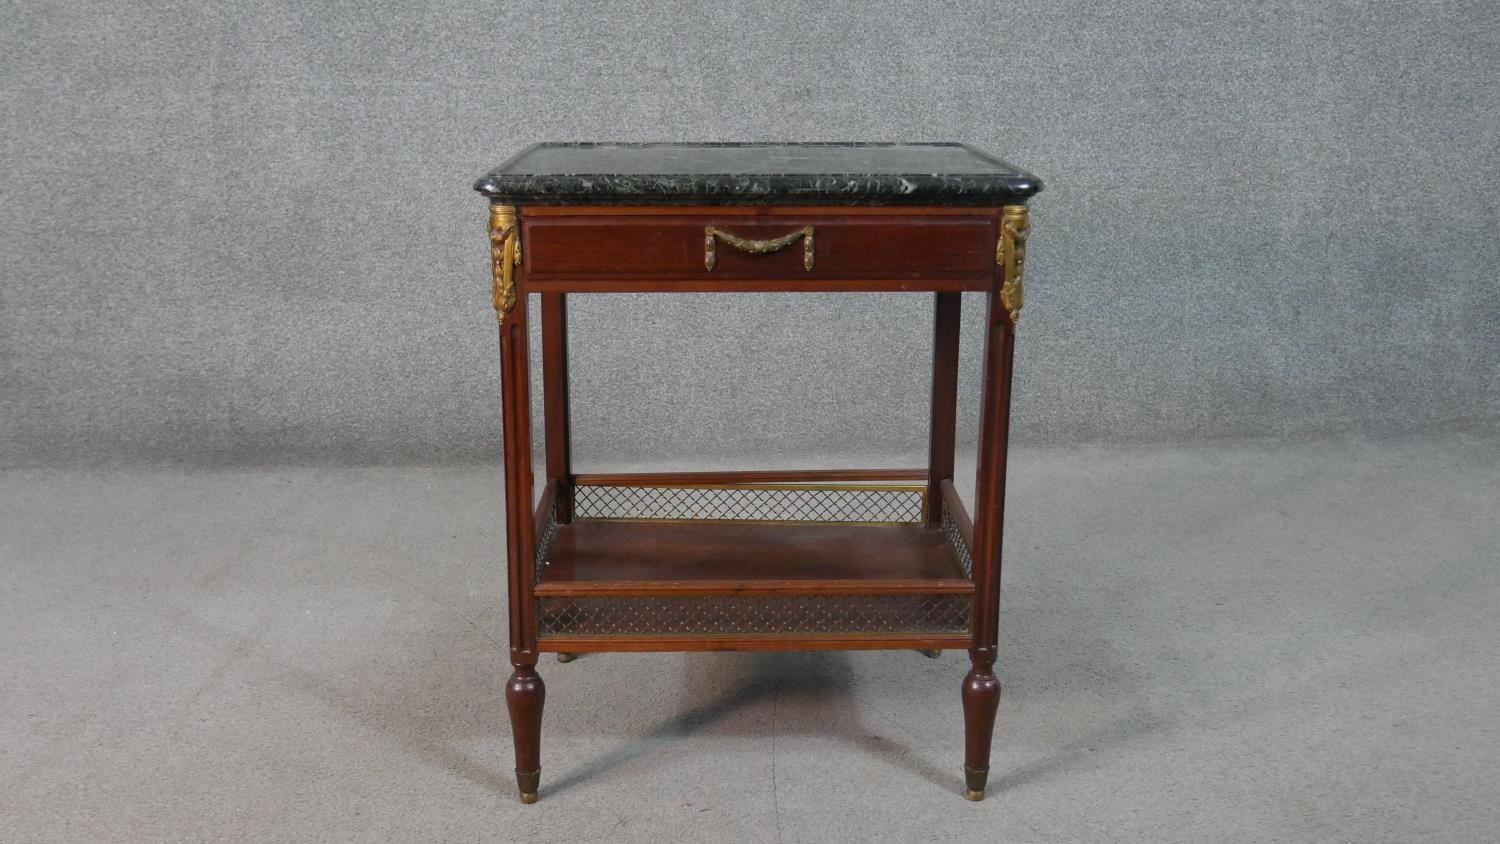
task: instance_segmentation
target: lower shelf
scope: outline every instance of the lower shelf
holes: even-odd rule
[[[852,590],[972,592],[972,587],[940,529],[913,525],[852,525],[610,520],[584,519],[556,527],[538,573],[537,595],[575,595],[647,590],[652,594],[692,593],[698,595],[742,594],[748,591],[769,594],[810,589],[824,593],[841,588]]]
[[[772,525],[582,521],[557,527],[535,590],[538,637],[544,650],[585,650],[583,639],[598,640],[599,649],[622,649],[633,636],[644,649],[669,649],[673,637],[695,640],[694,650],[792,647],[796,642],[768,638],[800,639],[805,647],[956,647],[967,643],[974,589],[945,543],[943,531],[915,526]]]

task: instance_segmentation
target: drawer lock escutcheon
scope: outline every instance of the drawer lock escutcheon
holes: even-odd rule
[[[716,262],[716,241],[720,240],[741,251],[754,254],[766,254],[776,252],[799,240],[803,242],[803,265],[805,270],[812,271],[814,264],[814,231],[812,226],[807,226],[777,238],[762,240],[746,239],[715,228],[711,226],[705,226],[705,256],[704,261],[706,270],[713,270]]]

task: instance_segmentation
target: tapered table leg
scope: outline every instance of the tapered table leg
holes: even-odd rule
[[[998,286],[989,293],[985,323],[978,465],[976,480],[973,561],[973,575],[975,590],[971,668],[963,682],[962,697],[965,716],[965,762],[966,798],[982,801],[987,781],[995,718],[1001,690],[993,669],[997,649],[1003,526],[1015,326],[1022,303],[1022,276],[1029,223],[1025,206],[1007,206],[1001,210]]]
[[[545,688],[535,669],[537,636],[534,606],[535,571],[532,502],[532,486],[526,297],[515,276],[520,247],[517,210],[511,206],[491,205],[490,234],[493,275],[493,301],[499,323],[506,514],[507,567],[510,617],[510,660],[514,670],[506,686],[505,696],[513,733],[518,787],[522,803],[537,802],[540,771],[540,731]]]
[[[993,672],[992,664],[975,661],[963,681],[962,698],[965,723],[965,797],[973,802],[984,799],[989,769],[994,724],[1001,693],[1000,684]]]
[[[541,293],[539,297],[541,322],[543,409],[546,473],[547,481],[557,483],[556,520],[558,524],[569,524],[572,520],[573,495],[571,485],[572,476],[570,442],[567,325],[567,296],[560,293]]]
[[[531,804],[537,802],[540,773],[540,750],[541,722],[545,699],[545,685],[533,665],[517,665],[506,686],[505,694],[507,709],[511,718],[516,764],[516,778],[522,803]]]

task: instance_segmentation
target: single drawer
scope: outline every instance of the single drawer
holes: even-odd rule
[[[523,264],[528,281],[602,280],[650,280],[689,282],[697,289],[709,289],[713,280],[782,280],[788,282],[845,279],[969,279],[987,284],[995,272],[996,213],[974,208],[959,212],[835,213],[803,212],[796,209],[717,209],[696,213],[651,209],[582,213],[545,209],[529,218],[523,210],[522,246]]]

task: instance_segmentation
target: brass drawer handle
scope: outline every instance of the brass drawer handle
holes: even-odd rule
[[[742,251],[755,254],[765,254],[775,252],[801,239],[803,243],[803,264],[805,270],[812,271],[814,263],[814,227],[808,226],[780,237],[764,240],[755,240],[742,238],[710,226],[705,226],[705,269],[713,270],[716,262],[716,240],[721,240]]]

